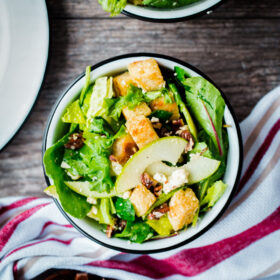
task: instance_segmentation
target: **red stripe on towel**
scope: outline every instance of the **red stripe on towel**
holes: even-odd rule
[[[238,194],[252,176],[263,157],[269,148],[275,136],[278,132],[280,128],[280,119],[278,119],[278,120],[273,126],[270,130],[267,136],[255,155],[243,176],[241,180],[236,194]]]
[[[239,234],[212,244],[206,246],[184,250],[166,259],[158,260],[146,255],[139,257],[127,262],[121,261],[95,261],[88,264],[89,265],[115,269],[119,269],[153,278],[158,278],[167,277],[176,274],[180,274],[184,276],[194,276],[207,270],[230,257],[257,241],[275,231],[280,229],[280,206],[268,217],[258,224]]]
[[[39,199],[36,197],[29,197],[22,199],[12,203],[9,205],[4,206],[0,207],[0,215],[1,215],[6,212],[13,209],[23,206],[34,200]]]
[[[1,252],[3,248],[11,237],[15,230],[19,224],[27,219],[32,215],[42,208],[49,204],[50,203],[45,203],[36,206],[23,212],[14,218],[10,221],[1,229],[0,234],[0,252]]]
[[[39,235],[42,235],[45,230],[48,226],[54,225],[62,227],[71,228],[72,228],[74,227],[70,224],[66,224],[62,225],[64,224],[59,224],[51,221],[47,221],[49,222],[46,222],[43,226],[41,231]]]
[[[74,239],[78,238],[77,237],[73,237],[75,238],[72,238],[68,240],[63,240],[55,238],[50,238],[38,241],[24,245],[15,249],[8,253],[5,257],[6,258],[16,252],[22,249],[32,246],[42,243],[50,241],[54,241],[65,245],[70,245]]]

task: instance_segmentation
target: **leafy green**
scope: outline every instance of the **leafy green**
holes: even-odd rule
[[[135,219],[135,211],[133,206],[129,199],[125,199],[118,197],[115,202],[115,206],[116,212],[119,217],[124,220],[133,222]]]
[[[112,216],[111,210],[110,199],[108,198],[102,198],[100,204],[100,211],[98,211],[99,217],[99,223],[103,224],[107,224],[114,225],[114,218]]]
[[[158,233],[159,235],[164,236],[168,236],[173,230],[173,228],[167,216],[168,215],[164,215],[158,220],[148,220],[146,223]]]
[[[172,115],[172,113],[168,111],[162,110],[156,110],[152,112],[148,117],[151,119],[153,117],[158,118],[160,121],[165,123],[168,119],[169,120]]]
[[[114,93],[113,90],[113,79],[111,76],[110,78],[106,77],[101,77],[97,79],[96,79],[92,92],[89,103],[89,107],[87,113],[87,118],[89,122],[93,118],[97,116],[101,116],[104,118],[108,117],[107,116],[106,107],[106,103],[104,102],[105,98],[112,98]]]
[[[143,3],[143,5],[152,7],[166,9],[175,8],[191,4],[201,0],[172,0],[174,1],[166,0],[144,0]]]
[[[153,235],[153,231],[151,227],[147,224],[144,222],[138,222],[134,223],[130,222],[127,222],[127,224],[123,232],[115,234],[114,236],[116,237],[123,238],[127,238],[131,241],[137,243],[142,243],[146,240],[150,239]]]
[[[86,67],[85,78],[85,83],[80,95],[79,101],[79,105],[82,106],[87,92],[88,92],[90,84],[90,77],[91,67],[89,66]]]
[[[121,13],[121,12],[125,7],[127,3],[127,0],[98,0],[99,4],[101,5],[104,10],[105,11],[110,13],[112,15],[110,16],[115,16]]]
[[[144,98],[147,103],[149,103],[154,100],[158,98],[164,97],[165,104],[166,103],[173,103],[173,101],[170,93],[166,88],[162,88],[162,89],[155,91],[151,91],[144,93]]]
[[[222,126],[225,106],[225,102],[218,89],[204,78],[200,77],[181,78],[181,76],[177,71],[177,77],[185,88],[186,92],[186,99],[187,103],[196,119],[200,125],[210,137],[215,145],[215,146],[218,151],[221,157],[225,151],[224,150],[222,136]]]
[[[206,207],[213,207],[223,194],[227,187],[227,185],[222,182],[224,181],[220,180],[218,181],[217,181],[209,188],[208,188],[206,196],[204,198],[201,203],[201,206],[206,205],[208,206]]]
[[[202,154],[202,156],[213,159],[213,158],[212,154],[210,150],[205,142],[197,142],[194,146],[192,150],[188,153],[192,154],[196,154],[197,153]]]
[[[122,110],[124,107],[128,107],[129,109],[133,109],[137,106],[144,102],[145,102],[144,96],[141,89],[132,85],[128,88],[127,95],[117,98],[115,98],[111,100],[106,99],[105,103],[106,102],[108,114],[111,117],[116,121],[118,121],[120,117]]]
[[[177,104],[181,113],[183,114],[187,123],[191,133],[197,141],[197,130],[193,120],[184,102],[183,102],[179,92],[175,84],[170,81],[168,84],[168,85],[174,96],[175,101]],[[180,74],[180,71],[179,72]]]
[[[86,121],[82,110],[81,109],[79,102],[79,100],[77,100],[72,103],[68,107],[66,110],[66,113],[63,115],[62,120],[63,122],[67,123],[84,124],[86,123]]]
[[[88,131],[92,133],[103,134],[107,136],[109,136],[113,134],[113,132],[110,126],[107,121],[100,116],[99,116],[92,118],[88,126]]]
[[[67,187],[64,182],[65,180],[65,173],[60,166],[63,156],[64,148],[64,144],[68,142],[68,138],[72,131],[70,131],[61,139],[55,144],[46,150],[43,160],[46,174],[53,180],[60,201],[64,210],[71,215],[77,218],[81,218],[85,217],[90,210],[91,206],[86,200],[86,198],[76,193]]]

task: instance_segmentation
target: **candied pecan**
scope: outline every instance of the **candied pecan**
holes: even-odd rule
[[[163,187],[161,186],[163,185],[158,185],[154,187],[153,190],[154,195],[158,197],[162,192]]]
[[[69,141],[65,144],[64,145],[65,148],[74,150],[79,149],[84,145],[84,142],[85,140],[82,135],[83,135],[82,132],[78,132],[80,133],[74,133],[69,136]]]
[[[141,182],[147,189],[151,189],[149,188],[153,187],[157,186],[158,182],[151,177],[148,173],[144,172],[141,176]]]
[[[114,162],[118,162],[117,158],[113,155],[110,155],[109,158],[110,161]]]
[[[167,203],[163,203],[163,204],[156,208],[148,215],[148,219],[151,220],[156,220],[160,219],[163,215],[169,211],[169,207]]]
[[[188,141],[188,143],[185,149],[185,152],[187,152],[191,150],[192,150],[192,149],[194,145],[194,141],[193,137],[190,132],[189,130],[182,130],[184,131],[180,132],[179,136],[183,138]]]
[[[115,228],[113,225],[107,225],[106,232],[107,237],[110,238],[111,238]]]
[[[162,127],[162,123],[158,122],[154,123],[152,123],[153,127],[156,129],[161,129]]]
[[[167,133],[169,133],[168,129],[167,128],[163,126],[162,128],[158,130],[159,129],[156,130],[158,135],[160,136],[158,137],[165,137]]]
[[[127,222],[127,221],[120,219],[119,219],[117,223],[117,230],[121,232],[122,231],[123,231],[126,226]]]
[[[176,131],[181,127],[185,124],[184,123],[182,119],[178,119],[176,120],[172,120],[172,128],[175,132]]]

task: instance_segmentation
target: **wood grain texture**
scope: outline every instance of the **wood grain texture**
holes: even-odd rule
[[[48,5],[50,14],[51,34],[51,41],[49,62],[44,83],[38,99],[28,119],[14,139],[0,153],[0,196],[17,195],[44,195],[42,191],[45,185],[41,161],[41,147],[44,130],[49,113],[55,101],[63,91],[78,75],[82,73],[86,65],[91,65],[110,57],[131,52],[152,52],[165,54],[173,56],[192,64],[208,75],[223,90],[233,106],[240,121],[246,117],[259,99],[270,90],[280,84],[280,4],[278,0],[257,1],[245,0],[228,1],[210,15],[180,23],[170,24],[163,24],[143,22],[122,16],[115,18],[109,18],[99,7],[96,0],[49,0]]]

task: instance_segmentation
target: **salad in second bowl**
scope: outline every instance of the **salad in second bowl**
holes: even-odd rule
[[[99,3],[102,7],[104,11],[108,12],[112,15],[110,16],[115,16],[121,13],[128,3],[136,6],[140,6],[144,7],[162,9],[172,9],[181,7],[186,6],[202,0],[127,0],[99,0]]]
[[[77,218],[89,217],[99,223],[108,237],[123,238],[132,242],[141,243],[148,240],[172,236],[185,229],[196,224],[215,204],[223,194],[227,186],[222,180],[225,171],[228,146],[228,137],[223,119],[225,106],[225,102],[218,89],[212,84],[202,77],[191,77],[183,68],[175,67],[173,71],[160,67],[154,58],[129,63],[126,71],[115,76],[102,76],[91,82],[90,77],[91,68],[86,69],[85,84],[78,97],[67,107],[61,121],[70,126],[66,134],[44,153],[45,171],[54,184],[45,189],[46,193],[59,199],[64,211]]]

